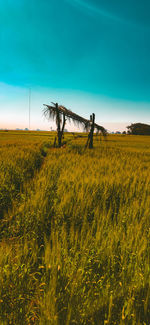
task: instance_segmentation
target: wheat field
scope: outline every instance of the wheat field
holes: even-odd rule
[[[5,132],[0,131],[0,273],[0,324],[17,324],[63,325],[84,324],[109,325],[113,324],[150,325],[150,136],[109,135],[106,139],[94,136],[94,150],[85,149],[87,134],[65,134],[64,145],[61,149],[53,148],[54,139],[56,134],[52,132],[17,132],[13,131]]]

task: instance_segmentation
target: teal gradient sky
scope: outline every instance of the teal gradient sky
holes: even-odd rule
[[[37,128],[48,129],[50,124],[53,128],[53,123],[47,123],[42,117],[42,104],[57,101],[78,113],[88,118],[92,112],[96,112],[96,121],[110,130],[123,129],[131,122],[141,122],[150,123],[150,0],[128,0],[124,1],[114,0],[0,0],[0,128],[21,128],[28,127],[28,92],[31,87],[31,128]]]

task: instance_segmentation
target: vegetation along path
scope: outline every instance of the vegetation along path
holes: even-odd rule
[[[150,138],[134,136],[108,136],[108,140],[99,142],[94,136],[94,150],[84,150],[86,141],[85,137],[71,139],[68,133],[66,141],[70,140],[65,148],[48,150],[46,158],[42,166],[31,182],[26,183],[23,194],[20,194],[18,206],[14,204],[12,209],[4,214],[5,226],[1,237],[0,250],[0,319],[2,324],[101,324],[149,324],[150,314],[150,296],[149,292],[150,270],[149,264],[150,252],[150,163]],[[30,143],[35,142],[30,134]],[[40,144],[43,138],[39,136],[38,140]]]

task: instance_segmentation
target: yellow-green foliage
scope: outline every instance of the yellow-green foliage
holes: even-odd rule
[[[137,136],[109,136],[101,141],[95,136],[93,151],[83,149],[86,142],[85,136],[75,137],[67,134],[66,139],[67,145],[61,149],[49,148],[40,170],[19,190],[20,196],[17,204],[13,203],[11,210],[4,214],[3,221],[3,230],[0,248],[0,317],[2,324],[54,324],[59,325],[64,324],[138,324],[149,325],[150,313],[150,294],[149,290],[150,270],[150,138]],[[38,135],[38,139],[34,147],[35,134],[29,136],[28,148],[24,145],[22,153],[33,167],[35,150],[41,149],[42,136]],[[14,161],[16,168],[20,168],[15,155]],[[27,180],[24,175],[23,183]],[[4,165],[8,163],[6,158]],[[11,189],[11,178],[9,180]]]
[[[22,132],[18,134],[18,136],[16,132],[8,132],[8,134],[5,132],[1,132],[0,135],[0,217],[2,217],[4,211],[11,207],[12,201],[15,198],[20,195],[21,190],[24,182],[26,181],[34,175],[34,171],[41,166],[43,156],[46,151],[44,151],[45,139],[40,139],[40,141],[32,135],[32,139],[28,133],[28,137]]]

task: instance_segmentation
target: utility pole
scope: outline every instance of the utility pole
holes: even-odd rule
[[[31,88],[29,88],[29,131],[30,129],[30,117],[31,103]]]

